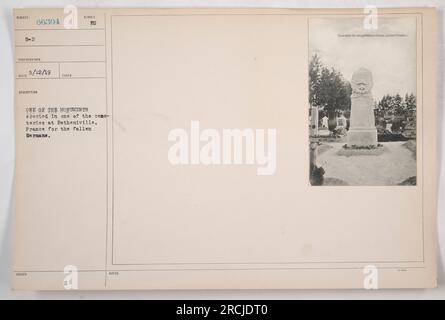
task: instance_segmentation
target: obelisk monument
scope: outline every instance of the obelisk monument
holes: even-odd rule
[[[373,99],[371,91],[373,86],[372,72],[364,68],[361,68],[353,73],[351,84],[352,89],[351,100],[351,108],[350,127],[347,136],[347,143],[348,147],[356,147],[377,146],[377,131],[375,125],[375,119],[373,105]]]

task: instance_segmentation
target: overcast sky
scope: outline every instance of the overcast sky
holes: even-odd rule
[[[333,67],[341,72],[349,82],[354,71],[362,67],[369,69],[372,73],[374,82],[373,95],[376,101],[386,94],[395,94],[416,93],[416,21],[414,17],[398,17],[396,18],[378,18],[378,30],[364,30],[362,18],[311,18],[309,26],[309,48],[310,56],[317,53],[326,67]],[[363,35],[373,35],[373,37],[363,37]]]

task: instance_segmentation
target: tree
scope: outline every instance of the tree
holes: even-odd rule
[[[411,93],[412,94],[406,94],[403,99],[399,94],[393,95],[388,94],[382,97],[376,104],[376,111],[379,116],[383,117],[388,116],[411,117],[415,117],[416,107],[416,99],[415,95]]]
[[[349,110],[351,106],[350,97],[352,91],[350,83],[344,79],[341,73],[333,68],[328,68],[323,65],[318,55],[314,55],[309,64],[309,101],[312,107],[313,105],[325,110],[329,120],[330,129],[336,126],[336,117],[339,112]]]
[[[397,94],[393,97],[392,101],[393,105],[394,114],[398,116],[401,116],[405,114],[404,106],[402,98],[399,94]]]
[[[388,115],[392,115],[394,114],[393,105],[393,98],[391,95],[387,94],[388,95],[383,96],[381,100],[377,103],[377,112],[379,116],[384,117]]]
[[[406,94],[404,99],[404,103],[407,116],[411,118],[415,119],[416,111],[416,99],[415,95],[411,93],[410,95]]]
[[[321,72],[323,68],[323,66],[319,57],[315,54],[312,58],[309,65],[309,101],[311,106],[318,106],[320,103],[318,99],[319,95],[320,84],[320,80]]]

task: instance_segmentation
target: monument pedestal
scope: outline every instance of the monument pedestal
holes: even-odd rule
[[[350,127],[347,136],[347,147],[375,147],[378,145],[377,134],[377,130],[375,126],[375,119],[373,107],[373,100],[371,92],[373,84],[372,75],[369,70],[362,68],[353,73],[351,84],[352,89],[351,100],[351,110]]]
[[[318,134],[318,119],[319,121],[318,108],[316,107],[311,107],[311,116],[310,129],[310,133],[313,137],[314,136]]]
[[[353,128],[348,131],[347,136],[347,145],[350,146],[377,146],[378,142],[377,137],[377,132],[376,128]]]

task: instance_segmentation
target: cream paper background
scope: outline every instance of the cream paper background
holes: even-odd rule
[[[303,16],[273,14],[265,16],[258,12],[251,15],[189,16],[174,17],[126,16],[113,16],[113,57],[114,161],[114,264],[158,263],[256,263],[308,262],[419,261],[423,260],[422,237],[421,181],[417,187],[311,187],[308,182],[307,119],[307,18]],[[172,166],[165,158],[172,143],[165,139],[172,128],[190,128],[190,120],[199,120],[202,128],[277,128],[277,170],[273,176],[257,176],[255,166]],[[419,151],[422,138],[419,133]]]
[[[283,221],[289,222],[284,224],[287,228],[290,222],[290,224],[297,222],[295,217],[291,211],[292,205],[296,207],[297,203],[301,206],[304,200],[309,200],[307,195],[303,193],[305,189],[310,190],[312,194],[312,188],[308,187],[306,183],[307,181],[307,177],[302,177],[298,176],[306,172],[306,170],[298,170],[302,172],[297,172],[293,173],[290,177],[286,176],[279,176],[279,170],[277,170],[276,178],[280,178],[281,181],[277,182],[280,187],[283,183],[296,184],[296,189],[298,189],[297,195],[296,197],[292,190],[285,190],[289,193],[283,194],[278,192],[272,188],[271,190],[266,190],[269,198],[271,194],[273,199],[284,199],[284,203],[280,204],[285,210],[279,212],[279,213],[283,212],[280,219],[273,219],[267,220],[267,216],[265,213],[266,221],[260,222],[268,226],[263,230],[270,230],[270,223],[275,223],[285,220]],[[281,131],[284,131],[287,133],[284,136],[294,135],[296,140],[297,144],[299,143],[303,145],[307,144],[306,118],[307,117],[301,116],[299,117],[296,110],[294,110],[287,105],[282,107],[282,112],[287,112],[291,115],[295,115],[294,117],[290,116],[290,117],[285,119],[273,118],[268,120],[266,124],[271,123]],[[218,177],[225,179],[225,184],[229,185],[235,178],[232,174],[244,174],[246,178],[245,179],[246,181],[250,181],[255,188],[260,189],[261,183],[259,180],[263,179],[265,177],[255,177],[255,173],[253,168],[247,169],[249,168],[240,168],[238,173],[237,168],[230,168],[230,170],[227,168],[217,169],[213,169],[209,170],[204,168],[200,168],[195,172],[189,172],[185,173],[185,175],[193,173],[193,176],[197,176],[194,174],[197,173],[200,177],[201,175],[205,181],[209,178],[209,173]],[[365,221],[368,226],[374,222],[376,217],[369,217],[369,213],[374,213],[374,208],[370,208],[367,206],[369,208],[364,208],[364,210],[369,210],[370,212],[364,212],[368,213],[365,217],[368,216],[369,220],[364,221],[361,219],[357,219],[357,212],[352,213],[352,212],[343,213],[341,212],[336,214],[334,217],[330,216],[326,217],[326,215],[322,212],[319,213],[319,216],[314,217],[312,216],[309,217],[305,216],[307,218],[303,221],[307,221],[309,223],[315,224],[319,228],[323,228],[320,230],[320,234],[329,235],[329,229],[333,229],[332,225],[335,225],[335,222],[338,222],[338,214],[345,214],[349,224],[351,220],[355,222],[354,226],[357,227],[357,222],[359,227],[361,223],[366,226]],[[281,163],[285,163],[284,166],[289,165],[290,169],[291,168],[289,172],[293,172],[290,164],[286,164],[287,162],[291,163],[291,161],[304,163],[305,164],[307,163],[307,159],[302,159],[301,154],[297,154],[298,149],[297,145],[293,146],[291,142],[288,150],[282,150],[282,155],[279,151],[278,158],[278,163],[280,168],[284,165]],[[266,258],[279,258],[284,256],[288,257],[290,251],[295,250],[295,246],[283,247],[283,242],[278,246],[274,247],[275,244],[261,243],[262,248],[269,248],[273,249],[267,253],[272,253],[276,256],[269,257],[271,256],[267,255],[266,254]],[[300,78],[300,84],[298,84],[298,79],[294,79],[295,75],[292,73],[282,65],[278,64],[278,68],[281,66],[280,70],[286,74],[289,78],[289,79],[294,81],[300,87],[306,85],[303,83],[307,80],[305,71],[307,66],[307,56],[305,61],[303,58],[300,65],[295,65],[295,69],[298,69],[300,66],[302,69],[298,75],[304,75],[305,78]],[[132,90],[141,94],[140,90],[144,90],[146,84],[142,81],[138,83],[142,86],[140,87],[129,86],[122,83],[118,84],[120,89],[119,92],[127,93],[119,97],[120,93],[118,95],[116,99],[119,101],[119,99],[127,100],[127,99],[132,97]],[[259,126],[260,127],[264,124],[265,120],[260,117],[253,119],[248,119],[254,123],[250,123],[246,119],[241,118],[233,120],[234,124],[233,126],[238,126],[243,127],[243,123],[245,127],[255,127]],[[221,115],[210,115],[206,114],[205,121],[201,121],[202,124],[209,127],[219,127],[217,123],[222,123],[221,126],[226,127],[226,122],[222,121]],[[297,56],[302,50],[298,48],[295,44],[290,44],[286,41],[280,42],[280,38],[276,39],[270,39],[270,41],[275,41],[278,46],[286,46],[285,48],[289,49],[290,52],[294,52]],[[403,258],[414,259],[418,259],[420,255],[420,251],[419,248],[412,250],[416,246],[409,245],[410,248],[409,252],[405,252],[405,255],[399,256]],[[217,95],[219,93],[211,90],[215,88],[209,88],[205,82],[201,84],[204,89],[209,89],[202,91],[208,93],[208,101],[212,102],[212,106],[216,104],[214,103],[219,101],[217,100],[213,101],[216,92]],[[240,237],[236,239],[243,241],[245,245],[251,245],[252,248],[255,248],[255,241],[250,239],[246,239],[243,236],[243,228],[236,233]],[[149,178],[142,176],[140,181],[136,183],[136,187],[140,186],[141,188],[143,182],[147,182],[143,184],[144,190],[152,188],[155,188],[155,186],[149,184]],[[295,102],[303,105],[304,106],[307,100],[307,95],[305,90],[298,97],[290,96],[289,99],[295,99]],[[124,250],[121,250],[121,255],[123,251],[124,258],[131,257],[132,252],[127,252],[128,246],[125,246],[125,229],[123,229],[123,244]],[[141,127],[143,124],[137,121],[137,113],[134,119],[127,120],[125,123],[135,127],[136,129]],[[274,281],[278,281],[284,277],[292,277],[292,273],[289,271],[284,271],[282,272],[278,272],[277,279],[273,279]],[[240,196],[238,191],[246,191],[238,185],[237,189],[233,190],[233,194],[230,194],[231,197]],[[101,159],[100,158],[93,160],[93,163],[90,163],[89,166],[92,166],[92,169],[100,165]],[[154,120],[153,123],[162,127],[162,119],[159,119],[160,117],[153,116]],[[349,239],[345,238],[347,239],[339,239],[340,243],[334,243],[331,245],[337,248],[341,247],[342,240],[345,244]],[[393,217],[385,217],[389,223],[389,226],[386,227],[390,229],[395,227],[395,225],[390,226],[392,219],[397,219],[397,215]],[[316,238],[313,233],[309,234],[304,234],[305,230],[302,226],[300,234],[303,236],[310,237],[312,236],[312,239]],[[256,191],[257,193],[251,191],[247,192],[247,196],[253,196],[257,197],[258,195],[262,195],[260,191]],[[262,106],[261,110],[265,112],[269,111],[267,109],[268,105],[267,100],[260,106]],[[268,52],[272,50],[271,54],[268,54],[267,57],[274,57],[273,48],[263,48],[263,50]],[[351,191],[341,193],[340,189],[340,196],[344,198],[350,197]],[[317,252],[314,253],[309,251],[312,251],[307,249],[302,242],[301,250],[303,252],[305,248],[309,253],[316,257]],[[323,223],[319,223],[319,220],[323,219],[329,219],[329,218],[333,219],[334,224],[330,221],[324,225],[324,220]],[[247,43],[242,45],[246,47],[247,54],[253,45],[251,43]],[[207,188],[197,189],[200,190],[204,196],[209,196]],[[187,127],[190,123],[186,121],[184,122],[179,121],[178,124],[183,127]],[[125,140],[125,135],[123,135],[119,138],[119,133],[117,136],[117,141],[121,141],[119,139],[122,139],[122,141],[127,143],[129,142]],[[134,141],[138,146],[148,144],[146,141]],[[221,70],[225,72],[230,74],[231,70],[227,70],[227,68],[224,68],[225,64],[221,65]],[[163,185],[162,180],[156,179],[161,182],[157,187],[161,186],[167,188],[171,191],[170,186]],[[328,193],[320,195],[324,197],[329,197],[329,193],[331,195],[334,189],[330,189]],[[280,19],[279,25],[286,25],[286,23],[292,23],[288,21],[283,21],[284,19]],[[122,41],[131,41],[131,37],[122,36]],[[415,207],[415,202],[409,204],[411,205],[406,207],[407,211],[411,210],[414,204]],[[356,252],[359,254],[363,252],[357,243]],[[184,84],[191,86],[196,85],[197,81],[188,83]],[[254,240],[258,241],[262,241],[261,236],[262,235],[258,235]],[[356,197],[361,195],[360,194],[356,194],[352,190],[354,200],[358,198]],[[197,106],[196,111],[198,114],[204,111]],[[286,85],[290,85],[294,82],[290,81],[290,84],[286,82],[282,84],[285,89]],[[92,185],[89,192],[94,192],[96,186]],[[253,281],[256,278],[255,273],[256,272],[252,272],[251,276]],[[172,105],[178,106],[179,102],[173,100]],[[372,251],[372,243],[370,240],[367,248],[370,248]],[[223,55],[221,61],[227,60],[227,55]],[[274,79],[266,79],[264,84],[261,85],[267,86],[267,80],[272,81]],[[119,190],[123,192],[123,200],[127,196],[124,190]],[[297,121],[301,121],[301,125],[295,125],[299,122],[295,123],[293,117]],[[416,223],[416,218],[414,214],[412,220],[415,225]],[[119,113],[115,111],[115,118],[120,119],[118,115]],[[225,86],[229,86],[234,84],[223,82]],[[130,160],[122,157],[121,161],[125,162]],[[265,210],[268,208],[254,208],[262,212],[261,210]],[[372,238],[373,232],[369,231],[369,234],[372,240],[376,237]],[[94,266],[94,260],[88,259],[88,263],[92,263]],[[206,279],[207,273],[202,273],[203,279]],[[160,158],[167,153],[165,152],[160,152]],[[125,72],[129,72],[129,70],[125,70],[125,68],[121,68],[124,70],[122,72],[125,76]],[[275,248],[281,248],[282,251],[275,252]],[[341,250],[336,250],[335,252],[341,256]],[[326,258],[327,254],[323,255],[319,253],[321,258]],[[187,223],[191,223],[188,219],[180,222]],[[141,110],[141,115],[145,115],[143,112],[149,112],[145,110]],[[66,234],[66,232],[60,232],[67,236],[73,236],[70,234]],[[290,240],[298,243],[298,238],[296,239],[290,239]],[[215,50],[215,53],[219,53],[222,54],[221,50]],[[279,139],[278,143],[278,147],[283,144]],[[220,254],[221,252],[216,251],[216,256],[221,256]],[[284,157],[287,160],[282,162],[279,160]],[[301,112],[306,112],[306,108],[303,107]],[[229,215],[229,219],[235,219],[240,217],[230,217]],[[199,256],[200,252],[191,252]],[[249,281],[249,277],[243,277],[243,279]],[[381,235],[385,235],[384,230],[381,230]],[[289,245],[289,242],[284,241],[284,245]],[[91,247],[91,251],[94,252],[95,246]],[[156,94],[153,98],[152,94],[150,97],[152,99],[156,99]],[[130,236],[135,236],[128,232],[127,237]],[[133,71],[130,75],[134,77],[135,73]],[[201,206],[202,205],[206,206],[205,202],[201,202]],[[390,252],[390,246],[385,248]],[[211,206],[212,202],[211,203],[209,198],[209,204],[206,205]],[[282,54],[281,49],[276,51]],[[359,230],[366,232],[365,228]],[[187,66],[175,66],[178,67],[183,67],[187,68]],[[183,181],[181,182],[186,184],[185,187],[187,187],[187,183]],[[155,209],[157,204],[152,204]],[[150,172],[150,174],[156,174],[156,172]],[[385,197],[384,193],[379,197]],[[224,205],[230,207],[230,203]],[[249,81],[246,81],[242,84],[249,83]],[[102,139],[102,137],[98,136],[97,139]],[[265,127],[272,127],[272,125],[268,125]],[[380,250],[378,253],[381,254],[383,251]],[[296,252],[296,256],[299,257],[298,252]],[[264,284],[259,283],[260,286],[264,286]],[[234,280],[237,280],[237,277],[235,275]],[[143,56],[143,52],[139,52],[142,56]],[[132,160],[137,164],[137,160]],[[241,195],[246,196],[246,194],[241,193]],[[124,208],[128,203],[124,203]],[[223,220],[222,223],[227,222],[226,220]],[[96,255],[92,254],[89,258]],[[280,31],[285,31],[288,29],[284,29]],[[224,49],[227,49],[227,46],[224,46]],[[238,70],[236,71],[241,73],[243,72]],[[143,91],[142,91],[142,94],[147,94]],[[246,105],[247,104],[242,104],[241,107]],[[407,188],[412,190],[416,188]],[[217,228],[216,231],[222,231]],[[376,257],[377,251],[373,257]],[[152,257],[151,253],[148,259]],[[248,243],[250,240],[253,244]],[[319,248],[319,246],[315,245],[316,248]],[[131,166],[129,167],[133,168],[136,166]],[[324,191],[320,189],[320,193]],[[318,206],[321,204],[316,202]],[[174,206],[174,202],[170,205]],[[410,236],[414,233],[410,232]],[[181,234],[177,234],[179,238]],[[97,243],[97,247],[101,246]],[[236,249],[236,245],[232,248]],[[174,96],[169,98],[174,99]],[[226,192],[227,189],[224,189],[224,192]],[[385,199],[389,198],[386,195]],[[331,250],[327,249],[328,253]],[[81,167],[85,165],[80,164]],[[222,172],[215,172],[217,171],[224,171]],[[178,228],[179,232],[182,230]],[[355,248],[350,246],[349,246],[349,248]],[[411,230],[415,233],[414,229]],[[161,95],[162,93],[156,93]],[[297,140],[301,138],[301,141]],[[62,161],[65,159],[59,159]],[[117,162],[119,164],[119,158]],[[231,172],[235,170],[235,173]],[[78,190],[81,190],[80,186]],[[359,217],[363,219],[363,216]],[[311,219],[315,219],[312,222]],[[231,252],[232,254],[237,252]],[[259,256],[256,253],[255,256]],[[239,255],[238,258],[242,258]],[[60,261],[63,261],[62,257]],[[39,261],[45,261],[40,259]],[[210,277],[213,275],[207,275]],[[224,281],[228,281],[225,278]],[[120,52],[122,54],[126,54],[124,53]],[[186,87],[184,90],[188,89]],[[206,96],[204,94],[204,99]],[[200,96],[201,100],[203,98]],[[357,193],[362,193],[361,191]],[[376,207],[378,209],[382,209],[380,208]],[[132,228],[130,226],[130,231]],[[382,240],[387,240],[386,238]],[[197,242],[198,246],[200,244]],[[264,64],[267,66],[267,63]],[[403,217],[406,218],[406,215]],[[249,34],[250,36],[253,34]],[[122,81],[125,79],[121,79]],[[413,199],[416,197],[412,197]],[[309,203],[307,206],[309,207]],[[178,226],[180,225],[178,222]],[[290,256],[292,257],[292,253]],[[140,160],[143,161],[144,159]],[[207,199],[206,197],[203,198]],[[284,250],[289,249],[291,250]],[[199,30],[199,28],[196,29]],[[147,79],[144,80],[147,81]],[[258,106],[258,104],[255,105]],[[143,165],[143,163],[140,164]],[[375,190],[372,191],[375,192]],[[289,210],[289,212],[286,211]],[[368,237],[365,238],[368,239]],[[141,244],[143,246],[145,245]],[[205,256],[208,257],[208,255]],[[128,280],[131,281],[131,279]],[[184,284],[187,285],[187,283]],[[206,32],[201,32],[204,33]],[[267,72],[267,67],[266,70]],[[276,88],[279,89],[281,88]],[[84,89],[87,90],[89,89]],[[264,101],[259,101],[262,102]],[[248,107],[247,110],[248,112]],[[127,145],[128,148],[128,143]],[[287,168],[289,167],[284,167]],[[250,188],[245,188],[248,189]],[[352,188],[355,189],[357,188]],[[245,219],[248,220],[250,219]],[[156,230],[151,230],[154,231]],[[157,235],[152,235],[155,236]],[[277,235],[272,235],[275,236]],[[301,244],[301,239],[300,242]],[[237,260],[240,261],[242,260]]]

